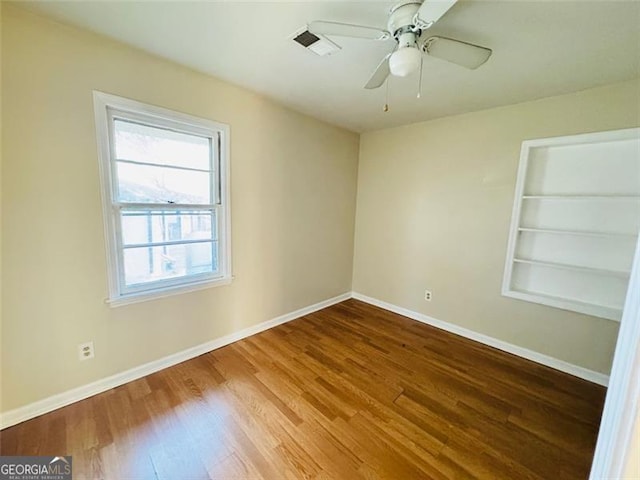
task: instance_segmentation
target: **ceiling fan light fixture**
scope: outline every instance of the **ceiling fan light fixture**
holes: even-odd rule
[[[408,47],[400,48],[391,55],[389,59],[389,69],[392,75],[401,77],[405,77],[419,69],[422,53],[418,48],[409,45]]]

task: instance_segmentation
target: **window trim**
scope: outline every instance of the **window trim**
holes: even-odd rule
[[[105,302],[114,307],[228,284],[232,282],[231,244],[229,152],[230,129],[228,125],[201,118],[98,91],[93,91],[93,96],[100,179],[107,264],[109,295]],[[113,135],[111,117],[118,112],[126,116],[126,120],[137,119],[144,124],[149,124],[150,119],[155,121],[154,125],[193,135],[201,135],[212,138],[213,145],[214,179],[212,204],[205,206],[218,205],[215,209],[218,216],[218,248],[219,274],[212,277],[210,274],[195,274],[185,278],[159,280],[154,282],[152,288],[126,288],[124,283],[121,257],[123,250],[121,243],[122,238],[117,217],[120,213],[112,155],[113,147],[112,143]],[[126,204],[128,208],[137,204]],[[158,203],[158,207],[168,207]]]

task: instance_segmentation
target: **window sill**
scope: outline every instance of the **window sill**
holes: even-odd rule
[[[218,286],[222,286],[231,284],[233,280],[234,276],[227,276],[221,278],[211,279],[201,282],[179,286],[173,286],[146,292],[134,293],[106,299],[105,302],[112,308],[143,302],[206,289]]]

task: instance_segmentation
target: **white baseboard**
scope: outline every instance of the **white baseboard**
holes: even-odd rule
[[[338,303],[351,298],[351,293],[349,292],[303,308],[205,343],[159,359],[102,379],[32,403],[0,414],[0,429],[6,428],[76,402],[164,369],[240,340]]]
[[[0,414],[0,430],[9,427],[143,377],[261,332],[346,300],[353,298],[412,319],[484,344],[595,383],[607,386],[609,377],[603,374],[487,336],[462,327],[355,292],[349,292],[261,323],[205,343],[99,380]]]
[[[597,384],[608,386],[609,376],[524,348],[444,321],[439,320],[417,312],[412,311],[353,291],[352,298],[381,308],[452,333],[521,357]]]

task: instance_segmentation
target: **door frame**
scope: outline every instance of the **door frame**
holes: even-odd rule
[[[590,480],[621,479],[630,457],[631,442],[638,411],[640,392],[640,238],[639,236],[635,254],[619,331],[604,409],[590,476]]]

